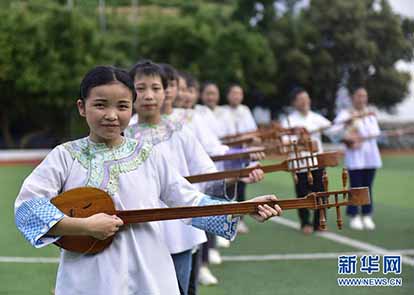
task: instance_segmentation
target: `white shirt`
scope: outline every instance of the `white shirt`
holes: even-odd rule
[[[205,121],[192,109],[184,109],[174,108],[173,113],[167,116],[172,122],[178,122],[186,126],[191,130],[193,134],[199,141],[208,155],[221,155],[225,153],[229,148],[229,147],[221,144],[218,138],[211,130],[208,126],[209,122]]]
[[[312,111],[310,111],[305,115],[295,109],[288,117],[281,120],[282,127],[287,128],[302,127],[306,128],[310,133],[321,128],[329,127],[331,124],[329,120],[318,114]],[[311,139],[317,142],[318,152],[323,152],[321,137],[321,132],[316,132],[311,135]],[[291,140],[296,140],[296,136],[291,136]],[[328,133],[327,131],[323,133]]]
[[[222,133],[220,124],[216,117],[214,115],[212,111],[206,106],[197,104],[194,108],[195,112],[201,117],[204,122],[208,122],[207,127],[219,138],[220,138]]]
[[[239,105],[236,107],[232,107],[228,105],[224,105],[223,108],[228,111],[231,115],[235,125],[235,129],[236,133],[240,133],[253,131],[257,130],[257,126],[255,122],[252,114],[250,110],[247,106],[243,105]]]
[[[383,165],[375,136],[379,136],[381,132],[379,128],[378,122],[375,116],[370,115],[359,119],[355,119],[350,127],[356,130],[361,137],[373,137],[375,138],[364,140],[359,148],[352,149],[347,147],[345,151],[344,163],[348,170],[365,169],[374,169],[379,168]],[[355,111],[356,110],[348,109],[340,112],[333,122],[341,122],[350,118]],[[334,126],[334,130],[342,133],[343,136],[346,131],[343,125]]]
[[[224,137],[228,135],[232,135],[236,133],[236,129],[235,122],[233,119],[233,117],[227,109],[222,107],[223,106],[217,106],[212,110],[206,106],[198,105],[195,108],[201,111],[206,109],[210,111],[215,119],[211,120],[212,124],[211,125],[215,127],[216,132],[215,132],[218,138]]]

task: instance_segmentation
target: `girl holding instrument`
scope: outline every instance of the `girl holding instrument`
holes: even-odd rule
[[[377,168],[381,167],[382,163],[376,137],[381,133],[377,120],[373,112],[368,108],[368,93],[364,87],[357,87],[352,94],[352,108],[341,111],[335,119],[334,123],[347,121],[346,127],[341,126],[333,127],[333,131],[339,132],[339,136],[345,144],[346,148],[345,150],[344,163],[349,172],[351,187],[366,186],[370,188],[371,203],[361,207],[355,206],[347,206],[347,215],[350,216],[350,229],[361,230],[366,229],[371,230],[375,230],[375,224],[372,218],[373,207],[372,204],[372,186]],[[364,114],[370,114],[365,116]]]
[[[208,204],[217,201],[198,191],[171,167],[165,157],[157,152],[150,143],[124,137],[120,134],[127,126],[131,116],[135,92],[133,83],[127,72],[111,67],[99,66],[87,73],[80,85],[80,97],[77,102],[79,112],[86,120],[90,129],[89,136],[60,145],[53,149],[44,160],[25,180],[15,203],[15,219],[17,227],[33,246],[39,248],[57,241],[63,236],[91,236],[101,241],[114,236],[112,243],[104,250],[96,254],[76,253],[62,249],[55,290],[56,294],[180,294],[171,257],[160,232],[159,222],[150,222],[123,226],[123,221],[116,216],[99,213],[86,218],[75,218],[64,214],[52,204],[51,199],[63,192],[80,187],[94,187],[105,191],[110,195],[118,210],[153,208],[159,207],[160,200],[169,206],[187,206]],[[233,238],[235,234],[234,228],[238,221],[238,216],[216,216],[213,220],[208,218],[193,218],[186,221],[191,225]],[[262,221],[280,213],[280,207],[271,208],[261,206],[253,217]],[[262,196],[260,200],[275,199],[275,196]],[[163,91],[159,86],[151,85],[155,91]]]

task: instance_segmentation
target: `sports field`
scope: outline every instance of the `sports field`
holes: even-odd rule
[[[213,287],[203,287],[200,293],[204,295],[257,294],[353,294],[414,294],[414,155],[389,155],[383,157],[385,167],[378,172],[374,187],[375,220],[378,228],[373,232],[355,232],[346,228],[342,231],[336,230],[334,210],[328,210],[328,234],[324,233],[311,236],[304,236],[295,228],[297,219],[295,211],[286,211],[283,217],[263,224],[253,223],[248,217],[247,220],[251,230],[250,234],[238,236],[232,247],[221,251],[225,259],[224,264],[210,267],[221,283]],[[13,214],[13,202],[23,180],[32,170],[33,166],[9,166],[0,168],[0,231],[2,235],[0,242],[0,294],[50,294],[54,284],[57,264],[53,258],[58,257],[58,248],[51,246],[41,249],[32,249],[15,228]],[[367,277],[402,277],[403,287],[338,287],[337,278],[345,275],[338,275],[337,257],[343,253],[353,253],[359,256],[368,251],[380,254],[390,250],[400,250],[404,254],[401,275],[376,273],[372,274],[358,273],[354,276]],[[291,175],[282,173],[267,175],[264,182],[249,187],[248,196],[275,193],[281,198],[294,197]],[[330,189],[340,188],[340,168],[330,168],[328,172]]]

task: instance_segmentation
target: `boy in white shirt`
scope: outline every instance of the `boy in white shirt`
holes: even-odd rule
[[[329,127],[331,124],[329,120],[311,110],[311,100],[308,93],[303,88],[298,88],[293,90],[291,95],[294,111],[282,120],[282,126],[286,128],[304,128],[310,133],[320,128]],[[313,179],[313,184],[308,183],[307,174],[307,170],[300,171],[296,173],[298,181],[295,186],[297,198],[303,197],[311,192],[319,192],[324,190],[322,179],[323,175],[324,169],[315,169],[311,172]],[[314,211],[313,223],[310,222],[310,214],[308,209],[298,209],[298,213],[301,224],[301,228],[304,234],[311,234],[314,230],[318,230],[319,226],[319,210]],[[317,142],[318,152],[322,152],[321,132],[315,132],[311,134],[311,139]],[[302,152],[300,156],[307,156],[309,153]],[[291,138],[292,140],[296,139],[296,136]]]

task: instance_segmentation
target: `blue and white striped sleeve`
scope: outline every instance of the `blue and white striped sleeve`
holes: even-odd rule
[[[237,227],[240,217],[234,217],[231,215],[222,215],[218,216],[213,216],[192,218],[192,226],[199,228],[210,233],[218,235],[229,240],[234,240],[237,234]],[[229,202],[222,200],[215,199],[209,196],[204,195],[198,204],[198,206],[203,206],[229,203]]]
[[[19,193],[16,199],[14,208],[15,212],[15,223],[18,229],[33,247],[39,248],[54,242],[60,238],[46,235],[51,228],[64,217],[64,214],[49,201],[60,193],[68,173],[68,168],[72,160],[69,154],[60,145],[50,152],[42,162],[32,172],[25,180]]]
[[[32,246],[39,248],[45,246],[58,240],[61,237],[46,236],[46,233],[58,222],[64,217],[64,214],[57,208],[46,198],[36,198],[24,202],[16,209],[15,218],[15,222],[18,228],[26,239],[30,242]]]

